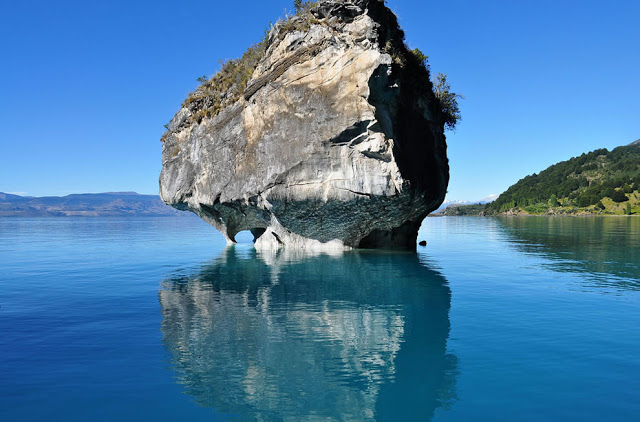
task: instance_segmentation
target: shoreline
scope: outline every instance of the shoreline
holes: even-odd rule
[[[590,217],[640,217],[640,215],[631,215],[609,214],[541,214],[532,214],[525,213],[521,214],[502,214],[480,215],[479,214],[473,215],[454,215],[436,214],[430,215],[427,217],[569,217],[573,218]]]

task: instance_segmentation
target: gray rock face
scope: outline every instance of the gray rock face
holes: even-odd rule
[[[163,166],[160,178],[160,195],[165,202],[179,209],[192,211],[221,231],[230,242],[239,231],[252,230],[258,247],[298,247],[316,249],[372,247],[415,248],[417,231],[424,217],[442,203],[448,183],[448,166],[441,107],[434,95],[427,71],[406,48],[395,15],[378,0],[360,1],[323,1],[306,16],[294,17],[292,22],[276,25],[269,35],[266,52],[259,62],[240,99],[217,114],[197,122],[190,119],[196,111],[185,106],[173,118],[163,139]]]

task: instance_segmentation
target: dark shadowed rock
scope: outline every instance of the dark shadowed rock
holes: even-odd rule
[[[165,202],[179,209],[192,211],[221,231],[230,242],[239,231],[251,230],[259,247],[345,248],[380,247],[415,248],[418,229],[424,217],[442,203],[449,179],[442,107],[434,95],[428,72],[405,46],[395,15],[380,1],[322,1],[308,13],[274,26],[266,41],[267,46],[241,96],[215,113],[202,113],[203,101],[186,105],[176,114],[163,138],[163,166],[160,178],[160,195]]]

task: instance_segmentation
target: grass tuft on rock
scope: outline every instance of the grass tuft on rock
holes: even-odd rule
[[[240,58],[220,62],[220,70],[212,77],[203,76],[197,79],[201,83],[181,105],[189,110],[189,117],[185,123],[199,123],[205,118],[215,117],[223,110],[241,100],[255,70],[274,40],[281,40],[289,33],[297,31],[306,32],[315,24],[331,25],[331,22],[313,12],[321,1],[307,1],[295,0],[294,5],[294,13],[286,15],[268,28],[259,42],[248,48]],[[418,49],[409,50],[404,41],[404,34],[394,18],[390,25],[400,36],[396,38],[391,37],[381,49],[391,55],[395,64],[403,68],[409,67],[423,74],[416,78],[413,84],[416,91],[429,91],[434,93],[438,102],[444,123],[448,129],[453,129],[461,117],[457,101],[461,96],[452,92],[444,74],[437,74],[437,81],[430,81],[430,69],[427,56]],[[167,133],[162,138],[163,142],[170,130],[166,124]]]
[[[249,81],[258,64],[265,54],[269,44],[269,35],[272,29],[277,29],[278,38],[282,39],[288,33],[295,31],[307,31],[314,24],[321,23],[311,13],[311,9],[316,6],[319,2],[305,1],[296,1],[295,6],[295,14],[287,15],[279,20],[270,28],[266,30],[261,40],[247,49],[240,58],[222,61],[220,70],[211,78],[201,77],[197,80],[202,83],[189,95],[182,105],[191,111],[190,122],[200,123],[202,119],[216,116],[220,111],[241,99]]]

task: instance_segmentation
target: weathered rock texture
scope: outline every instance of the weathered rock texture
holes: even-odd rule
[[[258,64],[241,98],[211,117],[194,120],[195,107],[184,106],[171,121],[163,140],[163,166],[160,178],[160,195],[165,202],[179,209],[191,210],[218,229],[232,242],[239,231],[251,230],[256,238],[256,246],[267,247],[287,246],[308,248],[381,247],[414,248],[418,229],[424,217],[442,203],[448,182],[448,166],[441,105],[434,96],[428,72],[405,46],[395,15],[379,0],[323,1],[308,14],[275,26],[268,36],[266,52]]]

